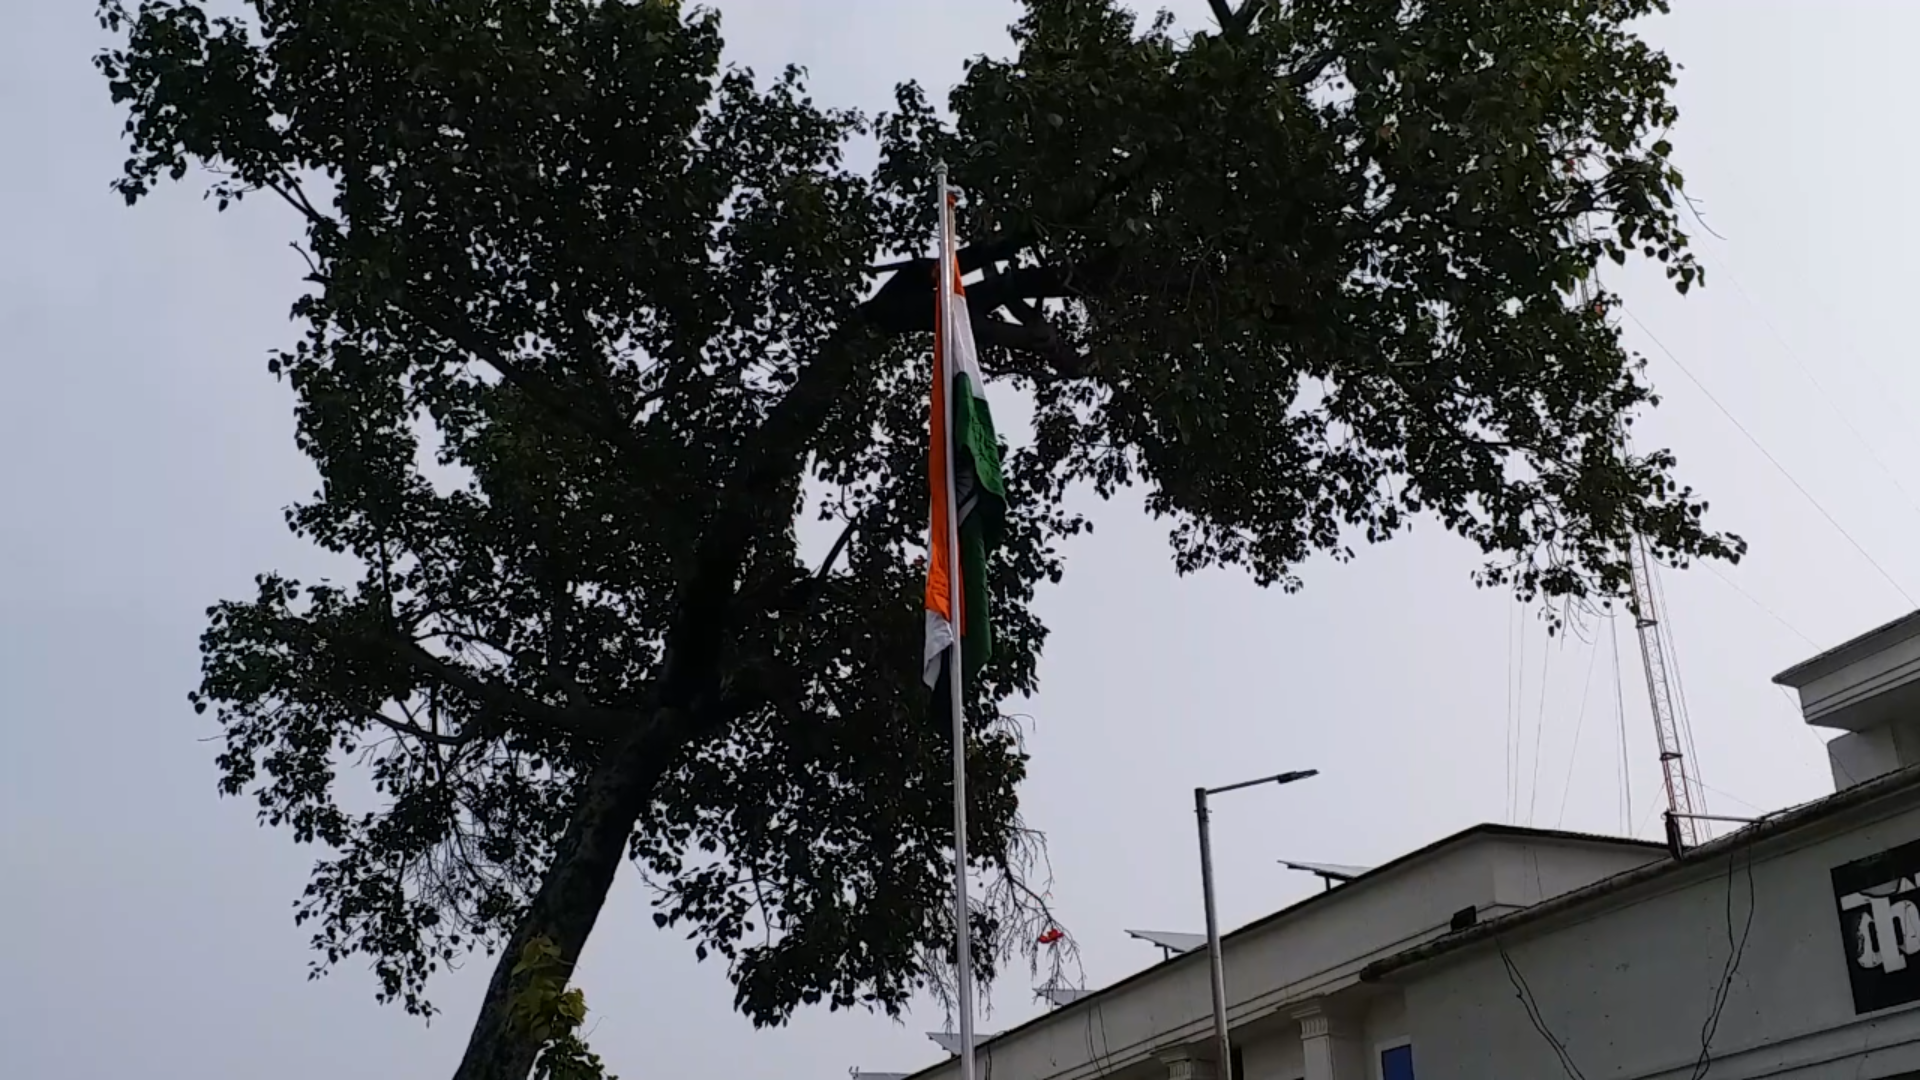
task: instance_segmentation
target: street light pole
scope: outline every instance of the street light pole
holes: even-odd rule
[[[1197,787],[1194,794],[1198,826],[1200,861],[1205,910],[1205,923],[1210,969],[1212,1011],[1215,1044],[1217,1080],[1240,1080],[1229,1075],[1231,1058],[1227,1021],[1222,948],[1217,916],[1211,851],[1208,800],[1209,791],[1203,787]]]
[[[1231,1075],[1231,1048],[1227,1020],[1222,943],[1218,922],[1211,848],[1208,796],[1265,784],[1285,784],[1317,775],[1317,769],[1289,772],[1214,788],[1196,787],[1194,792],[1210,971],[1217,1080],[1241,1080]]]

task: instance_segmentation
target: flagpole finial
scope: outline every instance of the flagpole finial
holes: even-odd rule
[[[948,178],[948,167],[946,162],[942,159],[937,159],[934,164],[934,169],[936,178],[940,183],[945,184]]]

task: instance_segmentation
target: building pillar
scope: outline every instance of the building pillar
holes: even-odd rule
[[[1360,1032],[1345,1017],[1321,1004],[1315,1004],[1292,1013],[1300,1025],[1305,1080],[1370,1080],[1365,1053],[1360,1044]]]
[[[1157,1055],[1166,1067],[1168,1080],[1216,1080],[1219,1074],[1212,1059],[1211,1047],[1188,1046],[1163,1050]]]

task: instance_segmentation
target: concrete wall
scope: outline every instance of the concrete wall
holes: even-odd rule
[[[1410,1040],[1409,1019],[1403,994],[1395,992],[1381,995],[1373,999],[1366,1013],[1363,1031],[1362,1046],[1366,1059],[1365,1069],[1355,1080],[1382,1080],[1379,1069],[1379,1054],[1382,1047]]]
[[[1400,974],[1418,1080],[1531,1080],[1568,1075],[1548,1042],[1529,1019],[1517,995],[1529,992],[1543,1023],[1586,1078],[1682,1077],[1690,1074],[1701,1052],[1701,1032],[1734,948],[1747,919],[1749,887],[1754,898],[1750,936],[1733,975],[1712,1045],[1712,1080],[1778,1076],[1871,1080],[1920,1069],[1920,1008],[1912,1006],[1856,1017],[1829,871],[1835,866],[1920,838],[1920,809],[1832,822],[1667,878],[1562,924],[1521,928],[1503,942],[1513,973],[1491,943],[1474,947]]]
[[[1237,1044],[1241,1050],[1245,1072],[1244,1080],[1304,1080],[1305,1070],[1301,1043],[1294,1024],[1275,1025],[1266,1031],[1241,1038]]]
[[[1666,857],[1664,851],[1626,847],[1576,846],[1560,843],[1506,841],[1498,845],[1493,865],[1493,906],[1502,911],[1527,907]]]

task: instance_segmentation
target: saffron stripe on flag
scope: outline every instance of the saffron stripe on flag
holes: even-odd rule
[[[963,675],[970,676],[991,657],[992,641],[987,560],[1004,536],[1006,505],[997,434],[984,389],[957,260],[950,250],[947,255],[952,290],[936,289],[936,328],[930,408],[929,481],[931,504],[923,676],[928,686],[938,685],[945,651],[953,644],[957,627],[964,661]],[[952,470],[952,496],[959,508],[960,582],[951,582],[948,511],[948,469]]]

